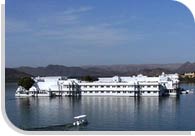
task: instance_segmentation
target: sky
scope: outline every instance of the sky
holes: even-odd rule
[[[46,66],[49,64],[54,64],[70,66],[97,65],[130,64],[153,64],[176,63],[182,63],[188,61],[195,62],[195,24],[191,12],[183,5],[177,2],[170,0],[106,0],[102,1],[98,0],[15,0],[6,0],[5,31],[5,49],[6,67],[33,66],[33,67],[42,66]]]

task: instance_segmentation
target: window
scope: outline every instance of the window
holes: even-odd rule
[[[117,87],[118,88],[120,88],[119,84]]]
[[[104,86],[101,86],[101,88],[104,88]]]
[[[95,91],[95,93],[98,93],[100,91]]]
[[[123,88],[126,88],[126,86],[123,86]]]
[[[92,86],[88,86],[91,88],[92,88]]]
[[[126,93],[126,91],[123,91],[123,93]]]
[[[88,91],[91,93],[92,93],[92,91]]]
[[[112,88],[115,88],[115,86],[112,86]]]
[[[117,93],[120,93],[120,91],[117,91]]]
[[[110,93],[110,91],[106,91],[106,93]]]
[[[105,86],[108,88],[110,88],[110,86]]]
[[[101,91],[101,93],[104,93],[104,91]]]
[[[157,91],[152,92],[155,93],[157,93]]]
[[[150,88],[152,86],[149,85],[146,87]]]
[[[142,89],[144,86],[138,86],[138,88]]]
[[[150,93],[150,91],[147,91],[147,93]]]
[[[95,88],[98,88],[98,86],[95,86]]]
[[[112,93],[117,93],[114,91],[112,91]]]

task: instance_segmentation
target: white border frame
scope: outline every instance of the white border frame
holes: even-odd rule
[[[18,128],[11,123],[6,114],[5,107],[5,4],[1,4],[1,51],[0,49],[1,55],[1,74],[0,72],[1,80],[1,101],[0,99],[1,110],[2,114],[0,116],[0,120],[2,117],[4,121],[0,127],[3,128],[5,133],[11,135],[9,134],[16,135],[20,134],[35,135],[80,135],[191,135],[191,131],[25,131]],[[188,7],[194,16],[195,13],[195,0],[173,0],[183,4],[187,7]],[[0,1],[3,3],[3,2],[6,3],[4,1]]]

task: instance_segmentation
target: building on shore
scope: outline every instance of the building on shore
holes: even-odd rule
[[[195,72],[187,72],[182,75],[180,76],[183,78],[195,78]]]
[[[31,96],[133,96],[131,97],[138,96],[156,96],[173,95],[177,95],[177,90],[179,87],[179,78],[178,74],[168,74],[162,73],[160,76],[156,77],[150,77],[142,75],[122,77],[118,76],[110,77],[100,77],[97,81],[89,82],[76,79],[69,79],[65,77],[35,77],[34,79],[35,83],[34,84],[29,90],[25,90],[23,87],[19,86],[17,90],[15,95],[18,96],[22,96],[26,97]]]

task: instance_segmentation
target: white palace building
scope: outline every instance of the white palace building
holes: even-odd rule
[[[76,79],[69,79],[65,77],[37,77],[33,78],[35,82],[33,86],[28,90],[25,90],[23,87],[19,86],[16,91],[15,96],[21,97],[36,96],[133,96],[154,96],[173,95],[177,95],[177,90],[179,86],[179,78],[178,74],[168,74],[162,73],[160,76],[156,77],[151,77],[140,75],[129,77],[131,76],[123,77],[116,76],[112,77],[106,77],[98,78],[98,81],[90,82],[88,82]]]

